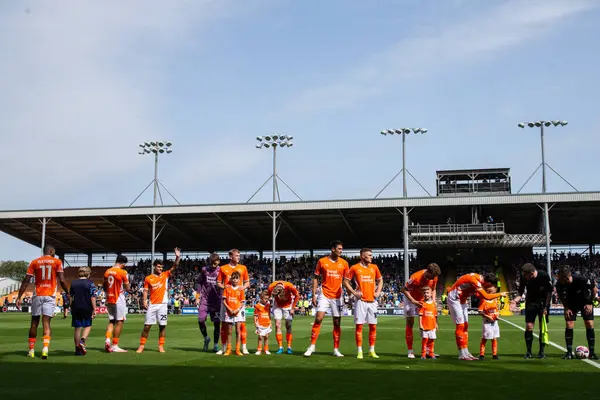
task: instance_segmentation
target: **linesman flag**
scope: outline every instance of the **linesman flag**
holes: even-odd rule
[[[542,315],[541,322],[541,342],[544,344],[548,345],[549,343],[549,336],[547,323],[548,317],[547,315]]]

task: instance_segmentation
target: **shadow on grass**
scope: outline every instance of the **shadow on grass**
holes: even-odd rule
[[[579,398],[597,396],[596,371],[582,372],[547,372],[504,369],[500,370],[486,370],[476,369],[468,371],[404,370],[386,368],[385,362],[379,368],[367,369],[301,368],[227,365],[223,366],[207,365],[175,365],[155,366],[52,363],[37,363],[3,363],[1,369],[0,391],[3,400],[43,397],[54,398],[75,395],[84,395],[91,399],[114,398],[141,399],[189,398],[213,400],[226,393],[236,393],[237,397],[245,399],[261,399],[272,398],[275,392],[282,393],[286,399],[339,399],[360,398],[377,399],[406,398],[423,399],[428,398],[463,399],[475,396],[483,396],[488,400],[513,398],[526,399],[545,398],[554,399],[572,399],[574,388]]]

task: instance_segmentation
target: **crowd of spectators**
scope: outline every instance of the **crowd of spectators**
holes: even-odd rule
[[[276,260],[276,279],[292,282],[296,286],[300,294],[300,300],[312,303],[312,283],[314,267],[318,257],[303,256],[299,257],[286,257]],[[183,257],[172,280],[169,291],[169,305],[173,305],[177,302],[182,306],[195,305],[197,277],[202,267],[208,264],[208,259]],[[384,279],[384,286],[379,302],[380,307],[400,307],[403,303],[403,296],[399,290],[404,281],[402,258],[396,255],[376,256],[373,261],[379,267]],[[251,305],[258,300],[259,293],[268,287],[272,277],[272,259],[260,258],[255,255],[242,256],[241,263],[248,267],[250,285],[245,295]],[[130,276],[131,286],[131,294],[128,298],[128,305],[139,305],[142,297],[144,277],[150,272],[151,260],[147,259],[138,261],[135,265],[127,268]],[[351,264],[359,262],[358,257],[350,257],[346,260]],[[165,263],[165,268],[169,269],[174,261],[168,259]],[[411,271],[416,268],[415,259],[410,259]],[[223,259],[221,263],[227,263],[228,259]]]

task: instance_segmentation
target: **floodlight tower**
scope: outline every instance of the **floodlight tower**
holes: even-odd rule
[[[172,147],[172,142],[168,141],[152,141],[139,144],[140,150],[138,154],[143,155],[153,154],[155,159],[154,162],[154,178],[152,182],[154,186],[153,207],[156,207],[157,203],[157,196],[159,188],[158,173],[158,162],[160,154],[171,154],[172,152],[171,145]],[[152,216],[152,227],[151,262],[154,262],[155,253],[156,231],[156,222],[157,220],[155,212]]]
[[[518,127],[524,129],[525,127],[534,128],[540,128],[541,150],[541,162],[540,166],[542,167],[542,193],[546,194],[546,168],[547,164],[545,160],[544,131],[544,127],[564,127],[569,123],[566,121],[555,120],[549,121],[539,120],[541,121],[522,122],[518,124]],[[549,209],[547,202],[545,202],[543,207],[544,215],[544,227],[545,235],[546,257],[547,271],[550,277],[552,273],[551,268],[550,239]]]
[[[288,147],[288,148],[293,146],[293,136],[272,134],[274,135],[259,136],[255,139],[259,142],[256,146],[257,149],[265,148],[266,149],[272,148],[273,160],[273,169],[271,177],[272,181],[272,199],[274,205],[277,200],[278,188],[277,178],[278,180],[276,165],[276,156],[278,147],[283,148]],[[271,214],[272,220],[272,278],[274,282],[276,279],[276,263],[275,259],[276,253],[276,244],[277,228],[276,224],[277,214],[275,208]]]
[[[425,134],[428,130],[424,128],[402,128],[398,129],[390,129],[381,131],[380,133],[385,136],[402,135],[402,166],[403,196],[405,198],[407,197],[406,174],[407,171],[406,166],[406,155],[405,148],[406,136],[410,134],[411,132],[415,134]],[[410,275],[408,253],[409,249],[408,238],[408,215],[407,208],[405,205],[402,210],[403,218],[403,247],[404,269],[404,280],[407,281]],[[387,188],[398,175],[398,174],[377,194],[376,198]]]

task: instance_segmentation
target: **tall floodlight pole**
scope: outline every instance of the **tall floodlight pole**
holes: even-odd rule
[[[406,151],[405,146],[406,140],[406,136],[412,132],[415,134],[425,134],[428,130],[424,128],[403,128],[391,130],[391,129],[381,131],[382,135],[402,135],[402,169],[403,193],[403,197],[407,199],[407,194],[406,175],[407,171],[406,166]],[[405,205],[402,210],[403,216],[403,239],[404,277],[405,281],[410,277],[408,253],[409,251],[408,236],[408,223],[409,223],[407,207]],[[387,188],[398,175],[398,174],[378,193],[377,197]]]
[[[523,128],[527,127],[532,128],[540,128],[541,150],[542,183],[542,193],[546,194],[546,168],[547,164],[545,160],[544,133],[544,127],[563,127],[567,125],[568,121],[551,120],[553,121],[543,121],[523,122],[518,124],[518,127]],[[550,246],[550,233],[549,212],[548,203],[545,201],[543,207],[546,255],[547,273],[552,277]]]
[[[275,134],[273,135],[259,136],[255,139],[258,141],[256,148],[261,149],[263,148],[268,149],[272,148],[273,160],[273,168],[271,177],[268,179],[272,179],[272,201],[274,205],[278,199],[278,178],[276,166],[276,160],[277,148],[293,147],[292,141],[293,137],[288,135],[279,135]],[[276,281],[276,248],[277,226],[277,214],[274,206],[271,217],[272,217],[272,280]],[[266,181],[261,188],[269,181]],[[261,190],[259,189],[255,194]]]
[[[156,207],[157,203],[157,196],[159,192],[158,167],[158,159],[160,154],[168,154],[172,153],[172,142],[168,141],[152,141],[150,142],[146,142],[139,144],[140,150],[138,154],[143,155],[154,154],[154,178],[152,182],[154,186],[153,207]],[[157,220],[156,213],[153,213],[151,220],[152,222],[152,231],[151,254],[151,262],[154,262],[155,254],[156,230],[156,224]]]

